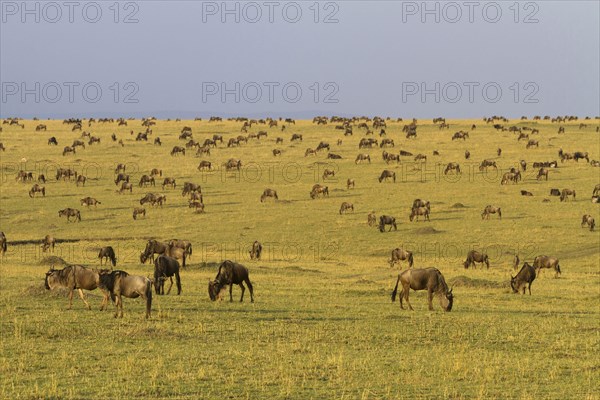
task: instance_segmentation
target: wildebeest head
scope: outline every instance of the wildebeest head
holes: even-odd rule
[[[441,304],[444,310],[448,312],[450,312],[452,308],[453,304],[453,298],[452,289],[450,289],[442,298]]]
[[[52,267],[45,275],[45,280],[44,284],[46,289],[49,290],[51,289],[50,282],[50,280],[54,281],[53,276],[53,274],[57,271]]]
[[[217,300],[217,299],[222,288],[222,285],[216,280],[209,280],[208,289],[210,299],[213,301]]]

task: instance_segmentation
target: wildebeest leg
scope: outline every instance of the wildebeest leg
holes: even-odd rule
[[[78,293],[81,298],[88,308],[90,310],[91,310],[91,306],[90,305],[86,300],[82,289],[78,289]]]
[[[245,288],[243,284],[244,283],[239,283],[239,285],[241,289],[242,293],[241,294],[240,302],[243,302],[244,292],[245,292]]]
[[[71,289],[69,293],[69,304],[68,309],[71,309],[72,307],[73,291],[76,289]]]
[[[181,291],[181,285],[180,276],[178,271],[176,271],[175,274],[176,282],[178,290],[178,295],[180,295]]]
[[[253,293],[253,287],[249,279],[246,279],[245,282],[247,285],[250,292],[251,300],[252,304],[254,302]]]
[[[531,294],[531,286],[532,282],[529,282],[528,286],[529,292],[530,296]],[[523,293],[524,295],[525,293],[525,289]]]
[[[401,289],[399,297],[400,306],[403,310],[405,309],[403,305],[404,289]]]
[[[170,279],[170,285],[167,291],[167,295],[170,294],[171,289],[173,285],[173,280],[172,276],[168,278]]]
[[[404,296],[410,310],[412,311],[414,310],[411,305],[409,301],[409,290],[411,289],[404,289],[403,287]]]
[[[430,311],[433,311],[432,298],[433,300],[433,292],[432,290],[428,290],[428,306]]]
[[[102,311],[107,307],[108,301],[108,296],[109,296],[108,292],[101,291],[103,292],[103,299],[100,307],[100,311]]]
[[[234,284],[230,284],[229,286],[230,298],[230,302],[232,302],[233,301],[232,296],[232,285]]]

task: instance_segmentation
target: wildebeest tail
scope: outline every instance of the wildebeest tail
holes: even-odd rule
[[[562,274],[559,263],[557,263],[556,267],[556,271],[560,274]]]
[[[414,263],[413,254],[414,253],[409,253],[408,259],[409,267],[410,268],[412,268]]]
[[[391,296],[392,302],[394,302],[397,294],[397,290],[400,279],[400,275],[399,273],[396,284]]]
[[[2,251],[5,252],[7,251],[7,242],[5,239],[2,243]]]

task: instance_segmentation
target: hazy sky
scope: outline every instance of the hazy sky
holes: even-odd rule
[[[463,118],[497,114],[509,116],[573,114],[581,116],[600,114],[600,1],[477,2],[315,1],[280,2],[276,1],[238,2],[163,1],[29,2],[1,0],[0,75],[2,94],[0,110],[1,117],[133,116],[184,117],[215,115],[283,116],[306,117],[318,114],[335,115],[372,115],[428,118],[438,116]]]

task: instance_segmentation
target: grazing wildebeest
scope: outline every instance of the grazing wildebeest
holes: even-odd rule
[[[168,277],[170,280],[170,285],[167,291],[167,295],[169,294],[173,284],[173,276],[175,276],[176,284],[179,296],[181,292],[180,265],[176,259],[163,255],[159,255],[154,262],[155,267],[154,272],[154,281],[155,291],[157,295],[164,295],[164,282]]]
[[[121,182],[129,182],[129,175],[127,175],[123,173],[118,173],[118,174],[114,181],[115,185],[117,185]]]
[[[506,172],[503,176],[501,181],[501,185],[503,185],[509,182],[512,182],[516,184],[521,178],[521,176],[520,171],[516,171],[512,172]]]
[[[314,149],[308,148],[307,148],[305,152],[305,157],[310,156],[314,156],[316,155],[316,151]]]
[[[153,142],[154,145],[158,145],[161,146],[162,144],[160,137],[156,137]]]
[[[147,186],[148,185],[155,186],[155,180],[154,178],[144,174],[144,175],[141,176],[139,183],[139,187]]]
[[[328,186],[323,186],[319,184],[315,184],[312,188],[310,195],[311,198],[314,199],[319,195],[325,195],[329,196]]]
[[[98,204],[102,204],[102,203],[94,198],[90,197],[86,197],[80,200],[82,206],[84,205],[89,207],[90,206],[97,206]]]
[[[282,139],[284,138],[278,137],[276,139],[276,144],[283,144],[284,140]]]
[[[79,186],[80,184],[84,187],[87,180],[87,178],[83,175],[78,175],[76,181],[76,186]]]
[[[594,188],[592,195],[592,196],[596,196],[596,195],[600,194],[600,184],[597,184]]]
[[[357,163],[364,161],[369,161],[367,162],[371,163],[370,155],[368,154],[358,154],[355,160],[355,164],[359,164]]]
[[[585,160],[589,163],[590,160],[589,159],[588,152],[584,152],[576,151],[573,155],[573,159],[578,162],[579,159],[587,159]]]
[[[7,239],[4,233],[5,232],[0,232],[0,251],[3,256],[7,251]]]
[[[260,201],[261,203],[265,201],[267,197],[275,198],[273,199],[278,200],[278,195],[276,191],[272,189],[268,188],[264,190],[262,196],[261,194]]]
[[[128,182],[122,182],[121,187],[118,191],[118,193],[122,193],[127,190],[129,190],[131,194],[133,189],[133,184]]]
[[[386,138],[382,140],[380,144],[380,148],[389,147],[394,147],[395,145],[393,139]]]
[[[319,151],[323,149],[330,150],[330,145],[328,143],[321,141],[317,146],[315,150],[318,152]]]
[[[455,173],[460,174],[461,172],[459,164],[454,162],[450,162],[452,163],[448,163],[444,171],[444,174],[447,175],[449,171],[455,171]]]
[[[282,152],[282,151],[278,149],[274,149],[272,150],[273,156],[281,156]]]
[[[574,201],[576,198],[576,194],[575,190],[567,189],[563,189],[561,193],[560,200],[561,202],[566,201],[568,200],[569,196],[572,196]]]
[[[154,177],[158,176],[162,177],[162,170],[156,169],[158,168],[153,168],[150,173],[150,176]]]
[[[491,214],[498,214],[499,218],[502,218],[501,209],[502,208],[489,205],[487,205],[484,209],[481,215],[483,220],[484,218],[489,219]]]
[[[29,192],[29,197],[34,198],[36,193],[41,193],[45,198],[45,187],[40,185],[36,183],[36,184],[33,185]]]
[[[534,195],[530,192],[525,190],[522,190],[520,191],[522,196],[532,196]]]
[[[487,255],[474,250],[472,250],[468,252],[467,257],[463,264],[464,268],[466,269],[470,267],[472,265],[474,269],[475,267],[475,263],[485,263],[486,266],[489,270],[489,259]]]
[[[470,151],[466,150],[465,149],[465,153],[464,156],[466,160],[470,159],[470,155],[471,155]]]
[[[142,297],[146,302],[146,318],[149,318],[151,314],[152,294],[152,284],[150,279],[143,276],[129,275],[127,272],[118,270],[113,271],[101,270],[99,273],[99,287],[110,292],[111,297],[115,303],[116,311],[114,315],[115,318],[119,316],[119,310],[121,318],[123,317],[123,303],[122,296],[129,298],[133,298]]]
[[[250,257],[252,260],[257,259],[255,260],[260,260],[263,248],[260,242],[256,241],[252,244],[251,250],[249,251]]]
[[[175,179],[170,177],[165,177],[162,185],[163,191],[167,185],[174,189],[176,188],[176,181]]]
[[[538,172],[536,179],[539,180],[543,178],[541,177],[545,177],[546,180],[548,180],[549,170],[545,168],[540,168],[540,169]]]
[[[493,167],[497,170],[498,169],[495,161],[487,159],[486,159],[482,161],[479,167],[479,171],[483,171],[485,169],[487,170],[488,167]]]
[[[530,139],[527,144],[526,147],[528,150],[531,147],[535,146],[537,149],[539,146],[539,142],[536,140],[534,140]]]
[[[560,196],[561,194],[559,189],[553,188],[550,191],[550,196]]]
[[[170,154],[172,156],[179,155],[180,153],[184,155],[185,157],[185,148],[180,146],[174,146],[171,151]]]
[[[200,185],[189,182],[184,182],[182,193],[182,197],[183,197],[193,192],[197,192],[201,193],[201,187]]]
[[[352,210],[352,212],[354,212],[354,208],[352,203],[347,202],[343,202],[341,205],[339,212],[340,216],[343,213],[348,212],[348,210]]]
[[[45,252],[51,248],[53,252],[54,250],[54,249],[56,241],[54,237],[50,235],[46,235],[42,241],[41,243],[42,251]]]
[[[561,275],[561,271],[558,258],[542,255],[544,256],[539,256],[535,257],[533,265],[534,269],[535,268],[538,275],[540,274],[542,268],[554,269],[555,273],[555,277],[556,279],[560,273]]]
[[[527,165],[526,161],[524,160],[520,160],[519,164],[520,164],[521,169],[524,171],[526,171]]]
[[[340,155],[332,153],[330,153],[327,155],[327,159],[342,159],[342,157]]]
[[[427,207],[425,208],[430,209],[430,202],[419,199],[415,199],[413,202],[412,208]]]
[[[334,171],[330,169],[325,169],[323,173],[323,178],[324,180],[329,177],[335,177],[335,171]]]
[[[518,137],[518,141],[522,140],[521,139],[525,140],[529,140],[529,134],[527,134],[523,132],[521,132]]]
[[[71,221],[71,217],[74,217],[76,222],[77,221],[81,222],[81,218],[80,211],[76,209],[68,208],[64,208],[66,209],[60,210],[58,212],[58,216],[61,217],[66,216],[69,223]]]
[[[115,174],[117,174],[121,172],[125,172],[126,168],[125,164],[120,163],[116,166],[115,170]]]
[[[192,244],[190,241],[186,240],[177,239],[173,239],[169,241],[169,246],[172,247],[176,247],[185,250],[185,252],[186,256],[191,257],[192,253]]]
[[[407,302],[409,309],[413,310],[409,300],[409,293],[410,289],[415,290],[428,290],[428,301],[429,311],[433,310],[432,300],[434,295],[439,296],[440,306],[446,311],[451,311],[453,304],[453,298],[452,289],[449,289],[441,272],[435,268],[427,268],[425,269],[407,269],[399,274],[397,280],[396,285],[392,294],[392,302],[394,302],[397,294],[398,284],[402,282],[402,289],[399,296],[401,309],[404,309],[403,300]]]
[[[396,175],[394,171],[388,170],[383,170],[378,179],[380,183],[384,180],[388,181],[388,178],[392,178],[394,183],[396,182]]]
[[[419,216],[424,216],[424,220],[430,221],[430,216],[429,218],[430,213],[430,209],[427,207],[413,207],[409,216],[410,221],[412,222],[415,217],[416,217],[417,222]]]
[[[212,170],[212,163],[209,161],[201,161],[199,164],[197,169],[200,171],[207,170]]]
[[[385,230],[385,225],[390,225],[390,230],[389,228],[388,232],[392,230],[393,227],[395,231],[396,230],[397,230],[396,220],[393,216],[382,215],[379,219],[379,229],[382,234]]]
[[[303,135],[299,134],[293,134],[291,138],[291,140],[292,142],[297,141],[302,141],[303,139]]]
[[[240,160],[232,158],[225,163],[225,167],[227,171],[228,170],[236,169],[239,171],[242,165],[241,160]]]
[[[419,153],[414,157],[414,161],[425,161],[427,160],[427,156],[425,154]]]
[[[589,214],[585,214],[582,218],[581,227],[585,227],[583,226],[587,224],[587,227],[588,225],[590,231],[593,231],[595,226],[595,222],[594,218],[590,215]]]
[[[499,157],[501,156],[502,150],[503,149],[499,148],[497,150],[497,156]]]
[[[354,188],[355,188],[355,180],[353,179],[348,178],[347,181],[347,189]]]
[[[100,259],[100,264],[102,267],[102,263],[103,259],[107,259],[105,261],[107,264],[108,260],[110,260],[112,264],[113,267],[115,267],[117,263],[117,261],[114,250],[111,246],[105,246],[107,247],[102,247],[99,252],[98,258]]]
[[[72,306],[73,292],[77,290],[81,298],[87,307],[91,310],[91,307],[84,297],[83,289],[91,291],[99,287],[103,294],[103,298],[100,310],[104,309],[108,302],[108,292],[99,286],[99,275],[98,271],[88,269],[79,265],[71,265],[59,270],[52,268],[46,273],[45,280],[45,289],[52,290],[58,287],[63,287],[69,289],[69,310]]]
[[[232,288],[234,284],[239,285],[242,290],[240,301],[242,303],[245,290],[243,283],[245,282],[250,292],[251,298],[251,302],[254,302],[253,293],[253,287],[249,279],[249,272],[246,267],[238,263],[227,260],[221,263],[217,276],[213,281],[209,281],[208,290],[211,301],[215,301],[223,288],[227,285],[229,285],[230,301],[233,301],[232,294]]]
[[[74,140],[71,146],[74,150],[77,147],[81,147],[85,149],[85,143],[83,141],[79,140]]]
[[[525,262],[521,269],[514,278],[511,274],[511,279],[510,284],[514,294],[520,292],[524,295],[527,287],[531,296],[531,283],[535,280],[536,276],[536,270],[529,263]]]
[[[46,183],[46,178],[44,174],[39,174],[37,179],[38,181],[38,182],[42,183]]]
[[[71,153],[76,154],[76,151],[74,147],[66,146],[65,146],[63,150],[63,151],[62,155],[65,156],[67,154]]]
[[[89,138],[88,145],[93,145],[95,143],[100,143],[101,141],[101,139],[97,137],[93,136],[92,136]]]
[[[466,140],[466,138],[469,138],[469,133],[467,132],[460,131],[455,133],[454,133],[451,139],[452,141],[457,139],[461,139]]]
[[[139,215],[143,215],[145,218],[146,214],[146,209],[144,208],[135,207],[133,211],[133,219],[136,220],[138,216]]]
[[[516,269],[518,268],[520,261],[520,259],[518,255],[516,253],[513,260],[513,269],[517,270]]]
[[[49,138],[48,141],[48,145],[58,145],[58,141],[57,141],[56,137],[52,136],[54,137]]]
[[[407,260],[408,262],[408,268],[412,268],[414,263],[413,254],[412,252],[404,250],[400,248],[397,248],[391,251],[391,258],[389,262],[390,263],[390,267],[393,267],[395,263],[401,264],[400,263],[400,261],[404,261]]]

